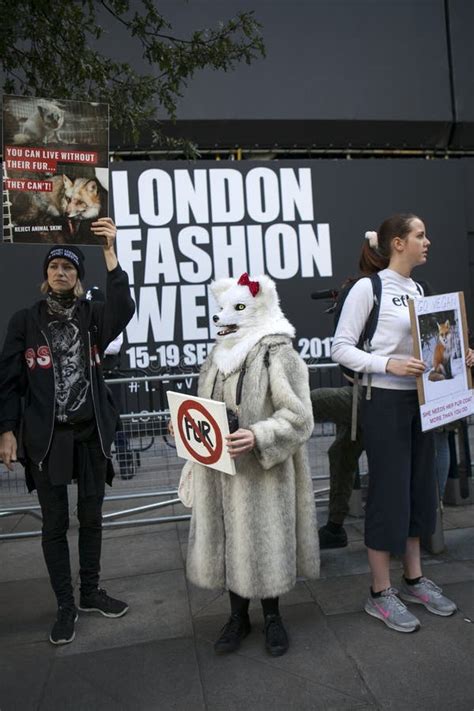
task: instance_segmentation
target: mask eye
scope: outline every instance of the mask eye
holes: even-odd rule
[[[235,306],[235,310],[237,311],[241,311],[245,309],[246,307],[246,305],[241,303]]]

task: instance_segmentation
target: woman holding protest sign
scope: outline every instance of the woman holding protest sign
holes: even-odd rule
[[[213,319],[218,329],[216,344],[201,369],[198,396],[226,402],[231,433],[227,439],[228,452],[235,459],[236,475],[232,476],[195,463],[186,465],[184,471],[192,474],[193,509],[188,548],[187,573],[191,581],[203,588],[227,588],[230,598],[231,615],[215,645],[216,653],[234,652],[250,631],[249,606],[250,598],[259,598],[263,609],[266,649],[273,656],[283,655],[290,645],[279,611],[279,596],[294,587],[297,576],[317,577],[319,566],[315,503],[305,444],[312,432],[313,420],[307,368],[290,343],[295,331],[281,311],[274,282],[265,276],[251,281],[246,274],[239,279],[220,279],[211,288],[221,310]]]
[[[78,612],[75,600],[67,538],[69,519],[67,484],[77,480],[78,492],[80,587],[79,610],[86,612],[96,612],[111,618],[122,617],[128,610],[127,603],[110,597],[99,585],[102,532],[102,506],[106,480],[110,485],[113,473],[109,452],[117,426],[118,414],[104,381],[101,361],[105,348],[126,326],[134,312],[134,304],[130,296],[127,276],[118,263],[114,247],[117,227],[109,217],[92,222],[92,231],[102,242],[107,275],[107,299],[101,304],[82,300],[82,281],[85,275],[84,254],[76,246],[54,245],[46,254],[42,267],[44,280],[41,289],[45,297],[30,308],[19,311],[11,318],[0,360],[0,458],[9,469],[18,457],[24,463],[28,490],[37,490],[42,513],[42,548],[52,587],[58,606],[57,618],[50,633],[50,642],[57,645],[73,642]],[[23,451],[17,455],[17,437]]]
[[[360,271],[367,275],[378,273],[382,286],[377,326],[370,343],[364,342],[363,335],[367,321],[375,305],[373,285],[370,278],[362,278],[355,282],[347,296],[341,313],[332,348],[332,359],[362,375],[366,393],[362,400],[362,424],[369,467],[369,483],[365,527],[365,537],[373,583],[364,611],[384,622],[388,627],[401,632],[413,632],[420,628],[419,621],[400,600],[421,604],[432,613],[443,616],[452,615],[456,610],[456,604],[443,595],[441,589],[422,574],[420,555],[420,536],[431,536],[435,528],[437,501],[434,460],[433,434],[421,430],[416,380],[426,369],[424,362],[414,358],[408,300],[423,295],[423,288],[411,278],[412,269],[426,263],[430,242],[426,234],[424,223],[414,215],[397,214],[385,220],[377,232],[367,232],[360,260]],[[402,556],[404,574],[400,586],[400,592],[390,584],[390,553]],[[474,362],[473,353],[469,351],[466,364]]]

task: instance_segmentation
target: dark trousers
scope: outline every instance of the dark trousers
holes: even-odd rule
[[[47,482],[42,482],[37,488],[38,497],[41,506],[43,519],[42,534],[42,548],[52,587],[57,599],[58,605],[69,605],[74,603],[68,542],[66,536],[69,525],[68,494],[66,485],[54,486]],[[97,588],[99,580],[102,533],[102,513],[103,491],[101,495],[79,498],[77,512],[79,523],[79,542],[80,586],[81,594],[86,595]]]
[[[34,480],[43,517],[42,534],[42,548],[52,587],[57,599],[58,605],[72,605],[74,601],[67,533],[69,526],[69,508],[67,484],[52,485],[48,469],[52,465],[48,458],[40,471],[35,465],[31,465],[31,472]],[[77,480],[78,494],[77,514],[79,522],[79,542],[80,588],[81,594],[86,595],[97,588],[99,580],[102,536],[102,506],[104,495],[107,463],[97,438],[93,438],[86,443],[90,473],[89,479],[78,472]],[[90,477],[93,481],[92,489]]]
[[[329,508],[328,521],[342,525],[349,511],[349,506],[354,484],[354,480],[359,458],[363,450],[361,427],[357,426],[356,441],[351,441],[352,406],[353,389],[350,385],[337,388],[318,388],[311,391],[314,422],[333,422],[336,426],[336,436],[328,451],[330,474]],[[362,395],[362,387],[359,391],[359,407]]]
[[[405,553],[407,537],[426,537],[432,535],[436,524],[437,490],[434,463],[433,432],[422,432],[421,427],[417,391],[409,391],[372,388],[371,400],[362,400],[362,422],[364,433],[364,440],[369,466],[369,480],[365,524],[365,543],[369,548],[401,555]]]

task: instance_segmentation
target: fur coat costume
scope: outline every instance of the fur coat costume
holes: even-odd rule
[[[245,598],[276,597],[290,590],[295,584],[297,576],[316,578],[319,572],[319,551],[314,496],[305,443],[312,434],[313,422],[307,368],[290,343],[295,331],[280,310],[274,283],[267,277],[260,277],[254,284],[259,284],[259,293],[253,295],[248,286],[243,286],[234,279],[219,280],[211,287],[222,312],[214,320],[220,329],[216,345],[202,366],[198,388],[198,396],[224,401],[229,408],[236,410],[237,384],[241,367],[246,367],[238,413],[240,427],[252,430],[257,444],[253,450],[236,458],[236,476],[231,476],[195,463],[192,467],[194,498],[187,559],[187,575],[192,582],[203,588],[226,588]],[[236,337],[224,341],[228,334]]]

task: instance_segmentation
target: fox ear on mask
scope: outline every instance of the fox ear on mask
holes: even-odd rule
[[[260,292],[263,297],[264,296],[267,305],[274,305],[274,307],[278,307],[279,303],[279,299],[276,288],[275,282],[271,278],[266,275],[262,275],[255,278],[259,282]]]
[[[215,281],[210,284],[210,289],[215,299],[218,300],[218,298],[236,284],[236,279],[230,278],[222,278]]]

